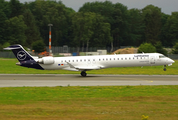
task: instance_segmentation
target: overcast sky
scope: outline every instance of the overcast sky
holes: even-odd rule
[[[178,0],[107,0],[110,1],[113,3],[117,3],[118,2],[123,4],[124,5],[128,7],[128,9],[135,8],[141,9],[148,5],[153,4],[151,5],[158,6],[160,9],[161,7],[162,12],[166,13],[167,14],[171,14],[171,12],[178,11]],[[90,2],[97,1],[95,0],[61,0],[65,6],[72,8],[77,12],[79,8],[83,6],[83,4],[87,2]],[[20,0],[21,2],[28,1],[26,2],[31,1],[35,1],[33,0]],[[98,1],[106,1],[104,0],[97,0]]]

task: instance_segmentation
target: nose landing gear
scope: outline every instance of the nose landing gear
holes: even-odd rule
[[[162,70],[166,71],[166,65],[164,65],[164,69]]]

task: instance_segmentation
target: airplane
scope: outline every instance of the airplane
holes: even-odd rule
[[[103,69],[107,68],[116,67],[125,67],[144,66],[158,66],[163,65],[164,67],[163,71],[166,71],[166,65],[170,66],[171,64],[175,62],[171,59],[159,53],[150,53],[130,54],[105,55],[87,56],[81,56],[61,57],[57,57],[47,56],[40,58],[31,56],[21,45],[17,44],[16,45],[12,45],[6,48],[3,49],[6,50],[12,50],[12,51],[18,60],[19,62],[15,64],[17,65],[25,67],[38,69],[43,70],[57,70],[61,69],[64,70],[77,71],[81,71],[81,76],[86,77],[87,75],[86,71]]]

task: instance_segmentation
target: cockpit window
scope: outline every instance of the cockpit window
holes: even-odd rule
[[[165,56],[163,55],[159,55],[159,58],[165,58]]]

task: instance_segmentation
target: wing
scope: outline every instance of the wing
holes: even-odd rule
[[[103,66],[74,66],[70,63],[66,62],[70,67],[72,69],[76,69],[78,71],[85,71],[94,70],[98,70],[104,68]]]

